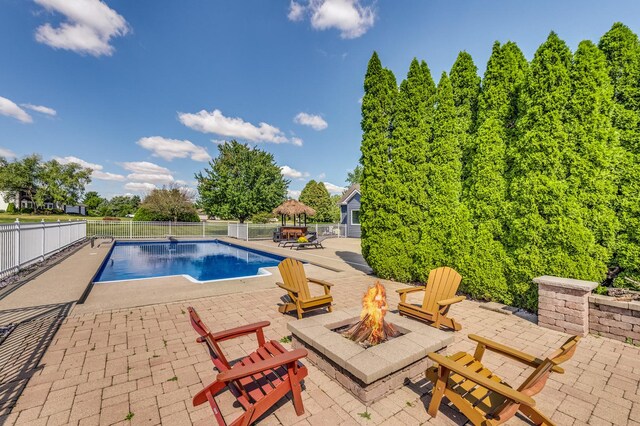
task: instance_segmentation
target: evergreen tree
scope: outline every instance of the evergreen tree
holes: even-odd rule
[[[585,224],[595,236],[598,250],[598,261],[604,264],[610,261],[613,252],[618,224],[614,207],[617,193],[614,171],[617,167],[620,156],[617,136],[612,125],[611,118],[613,92],[605,55],[590,41],[582,41],[575,52],[571,77],[573,88],[571,104],[571,120],[569,128],[569,145],[573,150],[573,155],[569,160],[569,185],[582,209],[582,216]]]
[[[440,266],[451,266],[464,271],[468,258],[468,252],[470,232],[468,212],[460,202],[461,194],[461,152],[460,139],[461,131],[458,124],[451,82],[444,72],[437,87],[433,134],[433,138],[427,142],[425,170],[427,178],[425,189],[427,203],[424,211],[425,215],[420,228],[420,243],[416,252],[416,270],[418,279],[425,280],[430,270]]]
[[[363,136],[361,147],[363,171],[361,186],[361,211],[360,215],[362,236],[362,254],[376,274],[382,277],[389,277],[389,271],[384,268],[395,254],[387,249],[386,240],[395,230],[391,227],[389,219],[389,190],[388,177],[392,146],[390,137],[393,126],[393,112],[397,86],[392,71],[383,68],[376,52],[374,52],[369,62],[364,82],[364,94],[362,102],[362,118],[361,125]]]
[[[531,280],[537,275],[557,275],[580,279],[601,280],[606,268],[595,258],[596,248],[593,234],[584,226],[580,212],[580,207],[573,193],[569,190],[567,158],[571,156],[567,126],[572,88],[570,78],[572,55],[565,43],[553,31],[536,52],[527,76],[526,87],[521,96],[521,103],[527,110],[518,124],[519,136],[511,150],[513,161],[510,195],[512,200],[512,213],[508,243],[513,265],[509,274],[514,300],[517,305],[532,309],[537,306],[537,294]]]
[[[331,222],[333,218],[332,215],[332,203],[330,195],[324,184],[311,179],[305,186],[301,192],[299,199],[300,201],[308,206],[313,208],[316,212],[314,219],[319,222]]]
[[[637,35],[622,23],[615,23],[611,29],[601,38],[599,46],[607,58],[614,94],[613,123],[618,132],[623,150],[618,175],[619,189],[616,208],[621,226],[616,245],[615,263],[622,267],[625,274],[640,277],[640,220],[640,43]]]
[[[422,224],[427,206],[427,199],[424,190],[428,180],[425,169],[427,144],[431,138],[433,122],[435,94],[435,86],[427,65],[414,59],[411,63],[407,78],[401,83],[395,109],[393,134],[392,169],[389,175],[394,179],[394,199],[391,205],[394,209],[391,215],[392,224],[397,230],[386,244],[393,245],[394,257],[389,263],[389,273],[398,280],[407,281],[415,278],[417,274],[414,261],[419,242],[419,235],[416,231]]]
[[[471,212],[475,233],[472,243],[469,267],[463,272],[465,277],[463,288],[473,296],[479,298],[498,301],[509,304],[513,302],[506,278],[505,270],[509,260],[502,241],[505,236],[505,231],[507,204],[507,184],[506,177],[507,165],[506,150],[513,136],[513,128],[517,115],[516,103],[519,91],[523,84],[528,63],[515,43],[509,42],[502,46],[496,42],[488,62],[478,103],[478,129],[475,138],[475,150],[472,157],[466,182],[467,192],[465,199]]]
[[[480,78],[476,67],[470,54],[462,50],[458,56],[452,67],[450,74],[453,96],[461,141],[460,143],[462,151],[462,165],[463,163],[462,176],[463,182],[469,174],[469,167],[474,148],[473,134],[475,130],[477,115],[478,96],[480,89]]]

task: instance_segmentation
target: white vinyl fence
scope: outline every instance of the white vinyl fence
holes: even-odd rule
[[[272,239],[274,234],[281,225],[279,223],[259,224],[248,223],[243,224],[235,223],[228,223],[227,236],[242,240],[259,240]],[[308,232],[314,232],[319,236],[326,236],[345,237],[345,225],[337,224],[307,224]]]
[[[20,223],[17,219],[15,223],[7,224],[0,224],[0,278],[10,275],[36,262],[44,260],[70,245],[86,238],[87,221],[61,222]]]
[[[242,240],[249,240],[272,239],[275,231],[280,227],[279,223],[260,224],[229,222],[170,222],[98,220],[87,220],[87,236],[108,236],[121,239],[135,239],[181,237],[192,237],[211,238],[226,236]],[[345,226],[338,224],[308,224],[309,232],[316,232],[318,236],[329,235],[339,237],[345,237]]]
[[[126,239],[164,238],[171,237],[198,237],[205,238],[209,237],[226,236],[228,231],[227,226],[228,222],[178,222],[144,221],[90,220],[87,223],[87,234],[89,237],[96,236],[111,236],[115,238]]]

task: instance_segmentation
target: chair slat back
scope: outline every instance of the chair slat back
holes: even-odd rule
[[[543,361],[522,384],[517,390],[528,396],[533,396],[539,393],[545,386],[553,367],[569,360],[574,354],[576,350],[578,341],[580,340],[580,336],[572,336],[558,349],[556,350]],[[507,419],[514,415],[517,410],[519,404],[511,402],[506,404],[496,413],[496,417]]]
[[[211,352],[213,362],[217,369],[222,372],[231,368],[227,360],[206,324],[201,320],[196,310],[192,307],[188,307],[188,310],[192,326],[200,336],[202,340],[206,342],[210,352]]]
[[[287,258],[280,263],[278,267],[283,279],[284,283],[286,286],[297,290],[301,300],[308,300],[310,297],[310,293],[306,276],[304,269],[303,264],[295,259]]]
[[[429,312],[434,312],[438,309],[437,302],[454,297],[461,281],[463,277],[456,271],[449,267],[440,267],[430,271],[429,275],[422,307],[425,310]]]

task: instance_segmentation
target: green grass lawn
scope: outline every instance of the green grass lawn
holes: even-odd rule
[[[102,217],[94,217],[62,214],[58,215],[54,214],[49,215],[31,214],[16,214],[0,213],[0,223],[8,223],[15,222],[17,217],[22,222],[39,222],[43,220],[46,222],[54,222],[58,220],[63,221],[74,220],[102,220]],[[123,221],[130,221],[132,218],[119,218]]]

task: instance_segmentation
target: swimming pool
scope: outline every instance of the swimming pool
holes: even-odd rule
[[[181,275],[194,282],[201,282],[248,277],[271,274],[263,268],[277,266],[284,258],[279,256],[238,246],[218,240],[206,241],[148,242],[116,242],[101,267],[94,282],[99,283]]]

